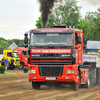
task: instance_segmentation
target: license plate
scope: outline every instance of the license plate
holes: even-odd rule
[[[56,77],[47,77],[44,79],[49,80],[56,80]]]

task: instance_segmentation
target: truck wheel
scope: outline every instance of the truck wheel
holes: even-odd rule
[[[88,75],[88,81],[85,85],[86,88],[90,88],[90,77]]]
[[[71,89],[77,91],[79,87],[78,83],[73,82],[72,84],[71,82]]]
[[[80,81],[79,79],[77,83],[73,82],[71,84],[71,89],[77,91],[79,87],[80,83],[78,86],[78,82]],[[79,71],[77,73],[78,78],[80,78]]]
[[[21,63],[20,64],[18,68],[19,69],[23,69],[24,65],[25,64]]]
[[[37,82],[32,82],[32,85],[33,89],[40,89],[41,84]]]

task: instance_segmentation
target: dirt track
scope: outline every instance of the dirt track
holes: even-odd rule
[[[71,90],[70,86],[68,85],[60,85],[59,88],[49,87],[42,85],[40,89],[41,90],[38,90],[32,89],[31,82],[28,81],[28,74],[24,75],[12,76],[0,76],[0,100],[95,100],[96,94],[98,91],[100,94],[100,86],[96,86],[92,85],[93,86],[89,89],[83,88],[81,88],[77,91],[75,91]]]

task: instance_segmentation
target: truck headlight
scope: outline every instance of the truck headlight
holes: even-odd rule
[[[74,70],[66,70],[66,73],[69,74],[73,74],[74,72]]]
[[[29,73],[36,73],[36,70],[29,70]]]

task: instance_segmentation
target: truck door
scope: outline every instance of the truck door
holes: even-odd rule
[[[82,40],[82,33],[81,32],[77,32],[76,34],[75,32],[75,47],[76,51],[75,49],[76,53],[76,60],[77,64],[82,64],[83,62],[82,63],[83,59],[82,61],[83,57],[83,42],[81,41],[81,43],[79,43],[79,38],[81,38],[81,40]]]
[[[75,31],[75,52],[76,60],[76,64],[78,64],[79,59],[78,46],[78,35]]]
[[[83,64],[83,34],[81,30],[79,34],[79,35],[81,38],[81,43],[79,45],[79,64]]]

